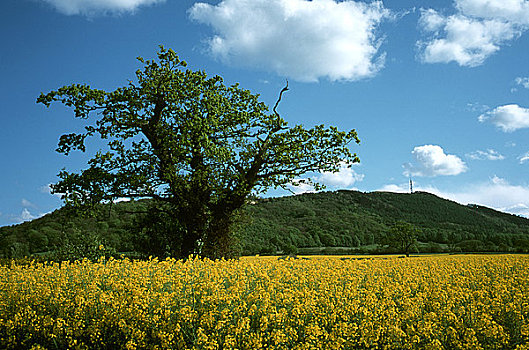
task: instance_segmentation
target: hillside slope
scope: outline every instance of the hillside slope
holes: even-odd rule
[[[496,211],[492,209],[476,205],[466,206],[423,192],[404,194],[385,192],[366,193],[355,191],[337,191],[305,194],[301,195],[268,199],[261,199],[258,203],[247,208],[247,216],[251,218],[245,228],[246,245],[244,250],[254,253],[261,251],[266,252],[270,243],[279,249],[290,246],[299,247],[330,246],[353,247],[376,244],[395,221],[403,219],[421,230],[419,241],[455,246],[458,243],[463,250],[525,250],[529,244],[529,219]]]
[[[253,201],[244,208],[238,235],[241,254],[263,254],[323,247],[358,247],[360,252],[381,243],[386,231],[398,220],[407,221],[420,230],[419,241],[424,243],[421,249],[460,251],[529,251],[529,219],[496,211],[492,209],[476,205],[464,206],[428,193],[401,194],[385,192],[366,193],[355,191],[338,191],[305,194],[285,197],[260,199]],[[99,216],[90,218],[74,216],[61,209],[33,221],[7,227],[0,227],[0,256],[14,257],[57,250],[65,245],[81,246],[80,250],[93,248],[102,244],[120,252],[137,250],[139,229],[135,224],[136,213],[145,209],[147,201],[120,202],[110,207],[103,207]]]

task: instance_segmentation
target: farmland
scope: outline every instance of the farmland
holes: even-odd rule
[[[70,262],[3,266],[0,270],[0,340],[1,348],[146,349],[311,349],[315,348],[338,349],[398,348],[419,349],[461,349],[526,348],[529,343],[529,257],[525,255],[442,255],[405,258],[392,256],[364,258],[314,257],[307,259],[285,259],[252,257],[225,261],[215,261],[196,259],[131,261],[127,259]]]

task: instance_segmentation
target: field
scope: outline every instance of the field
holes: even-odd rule
[[[247,258],[214,262],[200,259],[151,261],[109,260],[22,265],[0,266],[0,348],[15,349],[118,349],[375,349],[529,349],[529,255],[462,255],[401,258],[395,257],[355,259],[335,257],[312,257],[308,259]]]

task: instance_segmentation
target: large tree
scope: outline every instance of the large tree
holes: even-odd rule
[[[262,193],[270,188],[287,188],[304,174],[316,173],[321,171],[336,172],[344,162],[349,165],[359,161],[356,155],[350,152],[348,146],[352,141],[359,143],[356,131],[340,131],[336,128],[320,125],[307,129],[301,125],[289,126],[276,109],[288,85],[281,91],[272,112],[252,93],[236,85],[226,86],[220,76],[208,77],[205,72],[186,69],[186,63],[179,58],[173,50],[161,47],[155,60],[138,59],[144,67],[136,72],[136,80],[111,92],[95,89],[85,85],[66,86],[39,96],[37,101],[49,107],[51,103],[57,101],[73,109],[75,117],[87,120],[84,132],[61,135],[57,151],[67,155],[73,150],[86,151],[85,141],[90,137],[100,137],[106,145],[91,158],[86,169],[74,174],[63,169],[59,174],[60,181],[51,187],[54,193],[61,193],[66,205],[76,207],[94,207],[97,203],[114,201],[118,198],[152,198],[157,215],[150,233],[157,229],[165,230],[165,244],[173,256],[186,256],[193,253],[214,258],[225,256],[229,252],[233,218],[249,195]],[[318,183],[309,178],[301,181],[320,187]]]

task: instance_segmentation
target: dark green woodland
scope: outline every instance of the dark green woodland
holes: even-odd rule
[[[384,192],[363,193],[356,191],[339,191],[314,193],[276,198],[254,198],[248,201],[238,219],[236,248],[240,255],[269,254],[337,254],[360,253],[394,253],[400,251],[387,243],[387,236],[397,222],[410,223],[417,232],[417,243],[410,252],[529,252],[529,219],[496,211],[486,207],[475,205],[464,206],[428,193],[401,194]],[[101,255],[117,255],[124,254],[136,257],[155,255],[164,257],[163,242],[153,235],[152,229],[142,229],[141,224],[149,206],[147,199],[100,206],[94,215],[88,217],[75,214],[63,208],[38,219],[17,225],[0,228],[0,256],[6,258],[16,258],[32,255],[62,259],[73,259],[81,257],[95,258]]]

